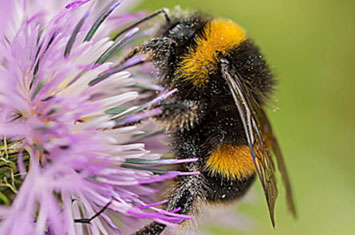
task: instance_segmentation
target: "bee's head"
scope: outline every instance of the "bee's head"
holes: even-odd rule
[[[175,48],[184,48],[188,46],[192,43],[197,34],[199,34],[210,20],[210,17],[208,16],[195,13],[196,14],[189,15],[182,17],[173,17],[172,22],[164,26],[157,34],[161,37],[166,37],[170,39],[175,42]]]

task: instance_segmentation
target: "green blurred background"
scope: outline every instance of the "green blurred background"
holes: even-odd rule
[[[287,212],[282,188],[276,210],[277,227],[275,231],[271,226],[259,183],[255,185],[258,197],[253,204],[241,203],[238,207],[238,211],[251,217],[253,225],[247,233],[218,227],[210,227],[206,230],[214,234],[270,234],[274,235],[313,234],[321,235],[332,234],[355,234],[355,158],[354,154],[355,126],[355,113],[354,44],[355,0],[296,0],[292,1],[278,0],[259,1],[255,0],[145,0],[139,8],[155,10],[164,7],[170,8],[179,5],[184,8],[202,9],[215,15],[232,19],[245,28],[259,46],[277,75],[279,85],[269,114],[282,147],[293,184],[299,216],[296,222]],[[271,111],[276,107],[280,108],[275,112]]]

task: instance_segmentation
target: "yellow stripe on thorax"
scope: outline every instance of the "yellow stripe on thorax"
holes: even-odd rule
[[[211,155],[207,162],[207,168],[213,175],[218,174],[225,178],[232,179],[236,179],[245,178],[250,176],[256,172],[252,157],[250,153],[249,147],[245,145],[241,146],[226,145],[222,145]]]
[[[205,34],[203,37],[197,35],[194,39],[197,45],[195,49],[191,47],[188,52],[184,55],[177,71],[177,77],[191,80],[195,86],[202,87],[208,80],[208,76],[216,70],[218,61],[217,57],[219,53],[223,55],[226,55],[230,49],[234,48],[247,39],[245,31],[232,21],[217,19],[208,23],[204,28]]]

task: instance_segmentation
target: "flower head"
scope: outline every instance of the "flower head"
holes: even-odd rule
[[[1,185],[13,193],[11,197],[3,197],[3,203],[12,205],[0,207],[0,234],[42,234],[49,231],[55,234],[81,234],[84,230],[83,222],[96,214],[97,218],[93,219],[87,227],[88,231],[93,234],[106,234],[119,231],[116,219],[126,215],[132,218],[149,218],[165,224],[180,222],[190,217],[169,212],[153,207],[157,204],[146,205],[155,191],[148,184],[177,176],[181,172],[162,172],[159,176],[152,171],[143,171],[131,164],[147,164],[158,156],[145,149],[145,145],[132,139],[139,134],[144,140],[144,135],[139,127],[126,124],[137,122],[159,113],[159,109],[146,110],[150,105],[163,99],[175,91],[164,92],[157,98],[147,103],[133,106],[134,101],[141,95],[130,88],[135,82],[128,72],[122,70],[128,66],[116,67],[112,56],[118,52],[126,42],[138,32],[137,28],[132,29],[115,42],[108,37],[113,30],[104,20],[120,5],[120,1],[113,1],[99,12],[95,1],[83,0],[70,2],[53,15],[52,10],[58,9],[38,1],[14,1],[13,11],[17,13],[7,17],[8,24],[0,28],[0,135],[2,143],[0,163],[8,168],[7,181]],[[139,62],[139,58],[129,61],[129,66]],[[46,2],[60,4],[55,0]]]

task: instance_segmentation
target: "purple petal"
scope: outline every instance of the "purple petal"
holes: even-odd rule
[[[0,0],[0,33],[1,41],[3,36],[3,35],[13,15],[14,7],[14,1],[2,0]]]

